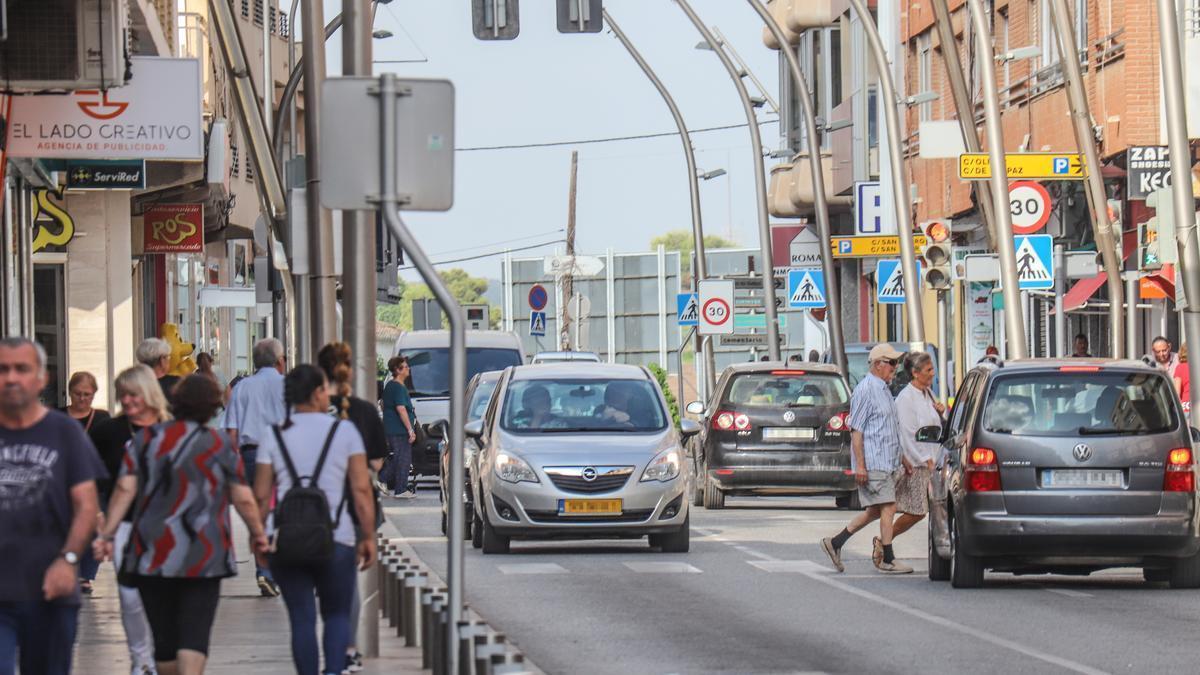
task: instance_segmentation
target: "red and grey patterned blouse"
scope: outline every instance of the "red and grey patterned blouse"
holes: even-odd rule
[[[142,576],[193,578],[220,578],[236,575],[229,516],[230,488],[246,482],[240,457],[226,433],[187,421],[170,421],[146,429],[136,434],[128,445],[120,475],[137,475],[138,493],[133,505],[134,521],[130,556],[136,559],[136,568],[126,564],[125,569]]]

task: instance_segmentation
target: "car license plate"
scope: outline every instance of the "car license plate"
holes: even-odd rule
[[[764,427],[762,432],[764,441],[772,441],[813,440],[815,437],[815,429],[806,427]]]
[[[1044,488],[1122,488],[1122,470],[1097,470],[1067,469],[1065,470],[1044,470],[1042,482]]]
[[[622,499],[559,499],[558,503],[560,515],[620,515],[622,511]]]

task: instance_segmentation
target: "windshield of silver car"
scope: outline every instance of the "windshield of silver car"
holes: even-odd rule
[[[517,433],[626,432],[645,432],[660,431],[665,428],[666,420],[657,392],[648,380],[629,380],[564,379],[525,380],[513,382],[506,391],[501,422],[505,430]]]

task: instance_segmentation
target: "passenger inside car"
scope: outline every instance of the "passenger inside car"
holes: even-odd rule
[[[605,403],[596,410],[594,414],[599,417],[621,424],[629,422],[631,418],[630,407],[631,390],[621,383],[614,382],[608,385],[605,392]]]
[[[552,412],[551,397],[548,389],[540,385],[534,385],[527,388],[522,396],[522,411],[515,416],[514,423],[519,426],[527,428],[542,428],[547,426],[556,419]]]

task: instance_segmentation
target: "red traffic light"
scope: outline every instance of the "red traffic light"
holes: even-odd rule
[[[925,234],[930,243],[940,243],[949,239],[951,234],[949,225],[944,221],[935,220],[926,224],[925,229]]]

